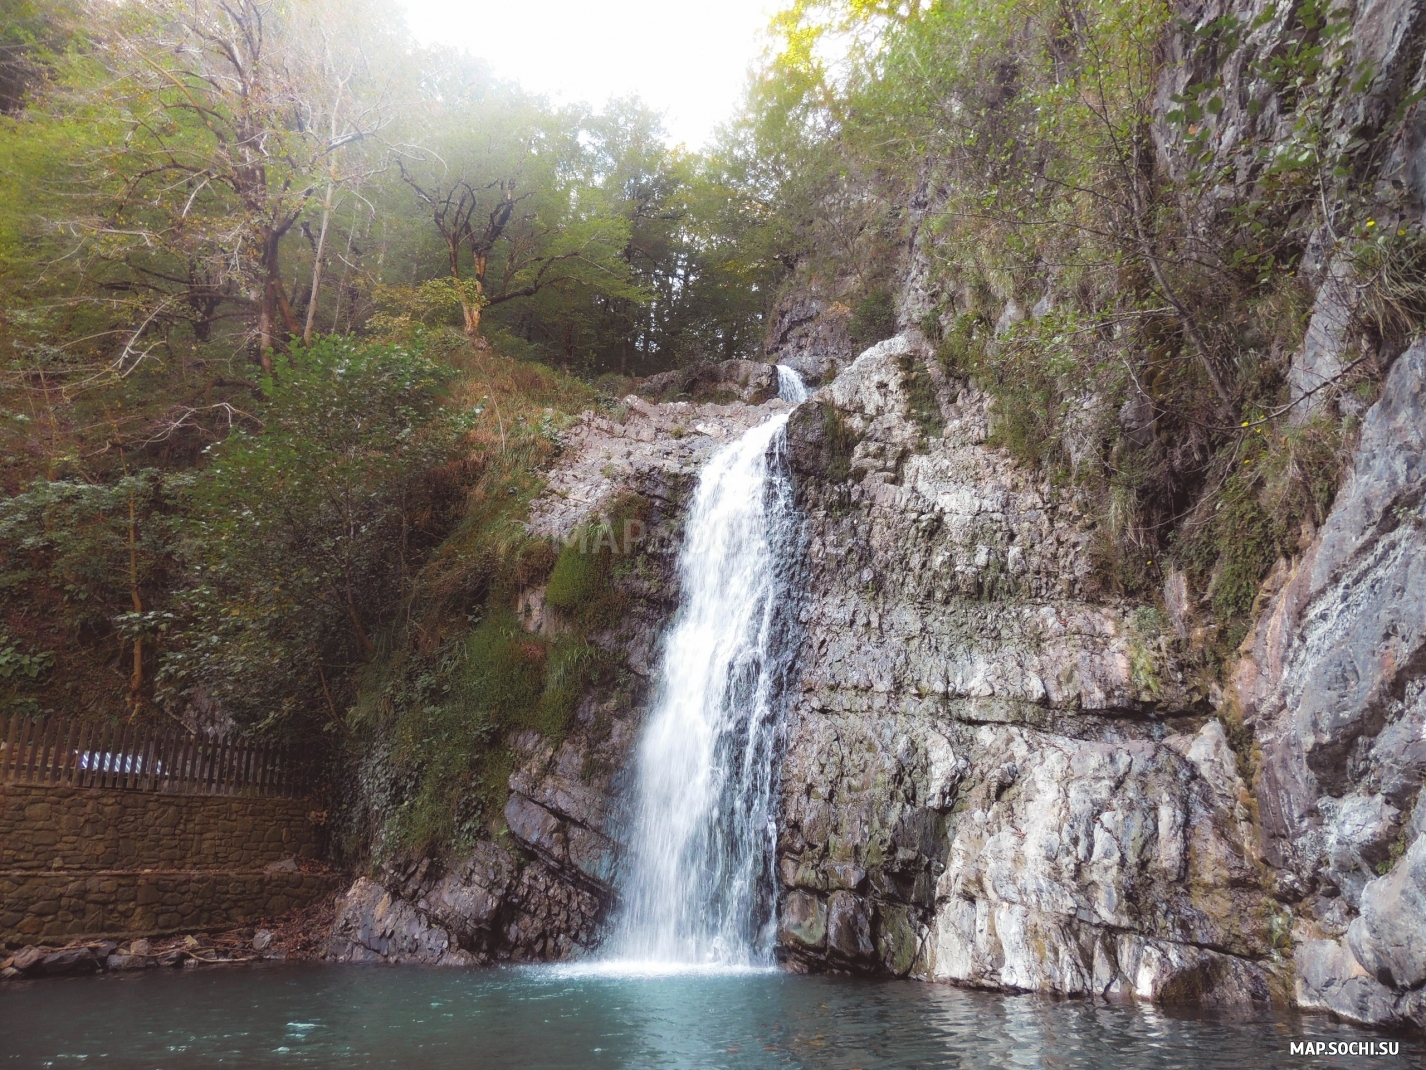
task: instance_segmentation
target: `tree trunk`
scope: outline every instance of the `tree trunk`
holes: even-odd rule
[[[310,345],[314,328],[318,298],[324,270],[324,251],[337,176],[335,158],[329,163],[327,187],[325,193],[320,231],[314,254],[313,272],[302,336],[304,346]],[[330,119],[330,133],[332,141],[336,141],[338,130],[337,123],[345,82],[339,79]]]
[[[272,356],[277,340],[280,282],[278,259],[278,236],[270,231],[264,231],[261,263],[263,282],[259,313],[258,329],[260,353],[259,359],[264,372],[271,373],[273,367]]]
[[[129,510],[129,575],[131,591],[131,603],[134,613],[141,613],[143,608],[138,579],[137,520],[135,498],[131,491],[128,504]],[[141,691],[143,683],[143,639],[136,635],[133,644],[133,661],[130,685],[130,708],[136,712],[141,704]]]
[[[458,235],[453,235],[448,239],[448,256],[450,272],[460,301],[465,333],[470,340],[474,341],[478,334],[482,311],[479,303],[470,301],[462,284],[459,266],[460,240]],[[477,257],[476,265],[477,271],[477,295],[483,290],[480,284],[481,259]]]
[[[332,206],[334,178],[329,176],[323,209],[321,224],[314,254],[313,274],[306,312],[305,323],[302,335],[304,345],[310,345],[314,329],[319,294],[324,271],[324,253],[329,224],[329,219]]]
[[[272,369],[272,350],[300,331],[300,327],[285,294],[281,281],[279,251],[284,229],[264,229],[262,262],[263,287],[259,315],[260,362],[264,371],[270,373]]]
[[[270,374],[273,369],[273,363],[271,358],[273,338],[273,322],[275,318],[275,301],[272,296],[271,279],[264,282],[259,304],[258,329],[259,362],[264,373]]]

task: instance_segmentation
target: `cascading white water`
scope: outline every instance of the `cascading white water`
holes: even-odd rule
[[[662,649],[653,706],[637,756],[630,866],[622,888],[622,907],[608,948],[614,959],[651,966],[770,966],[775,922],[773,863],[775,832],[774,799],[782,676],[786,669],[786,622],[781,619],[779,554],[790,544],[795,524],[785,454],[787,413],[758,425],[713,455],[702,471],[685,523],[686,536],[679,563],[683,598]],[[808,391],[795,371],[778,366],[780,396],[795,403],[805,399]]]
[[[800,374],[793,369],[785,365],[776,365],[779,387],[779,397],[795,405],[799,404],[807,399],[809,392]]]

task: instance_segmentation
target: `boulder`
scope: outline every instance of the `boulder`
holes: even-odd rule
[[[861,897],[845,891],[839,891],[832,894],[827,901],[827,949],[830,956],[853,962],[869,963],[873,958],[876,950],[871,937],[871,926],[866,903]]]
[[[818,951],[825,947],[827,936],[827,913],[826,904],[819,896],[796,890],[784,899],[779,919],[779,939],[784,946],[804,951]]]
[[[638,391],[644,397],[658,400],[686,399],[692,401],[739,402],[755,406],[778,395],[778,381],[774,365],[746,360],[730,360],[713,364],[701,364],[658,374],[639,381]]]
[[[40,976],[59,976],[94,972],[99,968],[100,962],[88,947],[74,947],[54,952],[46,956],[28,972]]]

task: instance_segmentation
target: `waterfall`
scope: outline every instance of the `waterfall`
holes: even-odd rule
[[[783,683],[789,650],[780,564],[796,530],[786,456],[786,413],[755,426],[712,456],[702,471],[685,521],[685,541],[679,558],[682,598],[662,648],[653,704],[636,757],[631,857],[609,950],[618,961],[649,966],[771,966],[776,919],[774,874],[776,765]],[[808,393],[796,371],[778,366],[780,396],[796,403]]]
[[[807,399],[809,392],[801,376],[793,369],[785,365],[776,365],[779,388],[779,397],[795,405],[799,404]]]

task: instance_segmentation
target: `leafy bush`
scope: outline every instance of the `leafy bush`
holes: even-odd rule
[[[108,667],[121,659],[128,661],[130,714],[147,700],[154,661],[154,646],[171,621],[166,598],[174,541],[174,492],[181,482],[152,469],[142,469],[105,484],[77,479],[35,480],[25,491],[0,501],[0,585],[18,605],[40,608],[39,623],[29,622],[27,630],[63,651],[66,698],[71,705],[97,713],[116,714],[107,685]]]
[[[375,634],[402,599],[419,553],[446,533],[455,505],[431,476],[452,459],[471,418],[442,404],[454,372],[413,349],[330,338],[294,350],[264,383],[260,430],[238,430],[210,451],[211,461],[183,495],[180,556],[189,580],[179,599],[185,612],[160,676],[171,703],[200,688],[241,724],[270,727],[287,720],[299,731],[339,716],[331,678],[375,653]]]
[[[52,668],[55,660],[52,652],[27,653],[6,634],[0,633],[0,714],[15,712],[34,714],[40,711],[39,705],[33,696],[25,693],[25,685],[40,678]]]
[[[854,306],[849,325],[849,333],[852,340],[858,347],[866,347],[891,337],[896,333],[896,312],[892,296],[886,289],[875,289]]]

